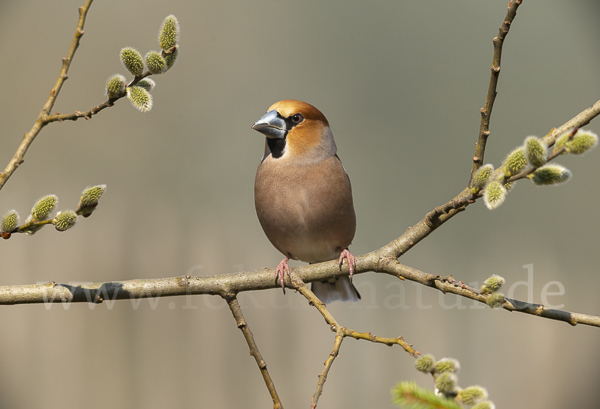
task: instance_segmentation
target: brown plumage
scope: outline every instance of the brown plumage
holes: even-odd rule
[[[255,182],[255,204],[258,217],[262,227],[271,243],[286,257],[276,268],[277,276],[283,288],[283,275],[289,272],[288,259],[294,259],[314,263],[338,259],[341,264],[346,258],[352,274],[355,264],[354,256],[347,249],[354,236],[356,224],[350,181],[336,153],[336,146],[327,120],[321,112],[310,104],[294,100],[283,100],[272,105],[266,114],[254,124],[252,128],[266,135],[265,151],[257,172]],[[315,282],[312,287],[313,291],[324,303],[340,300],[356,301],[361,298],[348,277],[344,276],[328,282]]]

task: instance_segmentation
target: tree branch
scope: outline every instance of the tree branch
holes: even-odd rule
[[[396,261],[390,261],[383,266],[383,272],[417,282],[426,286],[438,289],[445,294],[450,293],[487,304],[488,294],[483,294],[478,290],[468,286],[461,281],[457,281],[451,276],[442,277],[438,275],[429,274],[402,264]],[[502,308],[511,312],[515,311],[554,320],[566,322],[574,326],[578,324],[600,327],[600,317],[584,314],[546,308],[546,307],[540,304],[535,304],[507,298],[505,298]]]
[[[244,291],[269,289],[278,287],[274,277],[274,270],[262,269],[246,272],[207,277],[177,277],[157,279],[145,279],[73,285],[52,283],[30,285],[0,286],[0,305],[38,303],[69,302],[100,302],[107,300],[137,299],[150,297],[179,296],[191,294],[201,294],[218,295],[224,297],[231,292],[237,293]],[[469,188],[466,188],[453,199],[447,203],[434,209],[415,225],[407,229],[405,233],[379,249],[358,257],[355,275],[371,271],[391,274],[402,279],[407,279],[448,292],[485,302],[483,298],[479,299],[467,291],[457,291],[454,286],[445,286],[438,276],[421,272],[405,266],[400,268],[397,259],[403,255],[437,228],[465,209],[474,200]],[[346,263],[341,273],[336,260],[293,268],[292,272],[304,282],[330,279],[348,273]],[[570,129],[584,126],[600,114],[600,100],[562,125],[552,130],[544,139],[549,145],[553,144],[557,136]],[[552,319],[560,319],[563,315],[535,307],[522,309],[512,308],[505,303],[504,308],[508,310],[514,310]],[[569,313],[569,319],[560,320],[595,326],[600,326],[597,317],[573,313]],[[286,286],[290,286],[289,278],[285,276]],[[527,304],[517,302],[518,307]]]
[[[114,98],[110,98],[101,104],[93,107],[87,111],[82,111],[76,110],[74,113],[64,114],[57,113],[53,115],[45,115],[41,117],[42,121],[46,124],[54,122],[62,122],[67,120],[71,120],[75,121],[82,117],[88,120],[94,115],[107,108],[114,106],[114,103],[120,99],[127,96],[126,90],[121,93],[121,94]],[[136,77],[126,85],[129,87],[136,85],[140,81],[145,78],[152,75],[148,70],[141,75]]]
[[[253,335],[246,322],[237,299],[235,295],[229,295],[224,297],[236,321],[238,327],[242,332],[250,349],[250,353],[255,359],[260,370],[266,385],[273,400],[273,405],[274,409],[284,409],[278,396],[273,382],[267,370],[267,365],[262,356],[254,340]]]
[[[500,64],[504,40],[510,29],[511,24],[515,17],[518,8],[521,4],[523,0],[518,0],[509,2],[508,10],[503,22],[500,26],[498,34],[493,40],[494,48],[490,79],[484,107],[480,109],[481,117],[481,121],[479,135],[473,159],[473,164],[471,174],[471,179],[478,168],[483,165],[484,156],[487,139],[490,134],[489,127],[490,120],[493,107],[497,93],[496,89],[501,68]]]
[[[393,338],[384,338],[372,335],[371,333],[360,333],[340,325],[337,322],[327,309],[324,303],[322,303],[301,279],[296,274],[291,273],[292,287],[299,292],[308,300],[310,304],[316,307],[332,330],[336,333],[333,349],[324,363],[324,368],[317,378],[319,379],[316,390],[311,399],[311,409],[316,408],[320,396],[321,396],[328,373],[334,361],[337,357],[343,341],[345,337],[351,337],[358,340],[366,340],[391,346],[396,344],[399,345],[413,357],[417,357],[420,353],[413,349],[411,344],[406,343],[403,337]]]
[[[79,18],[75,34],[68,52],[67,57],[63,58],[61,71],[55,84],[51,91],[49,96],[32,128],[25,135],[15,154],[6,167],[4,172],[0,173],[0,190],[6,182],[23,162],[26,153],[29,147],[41,130],[48,123],[42,119],[51,111],[64,82],[69,77],[67,75],[70,65],[84,33],[84,25],[87,13],[93,1],[94,0],[87,0],[84,6],[79,8]]]

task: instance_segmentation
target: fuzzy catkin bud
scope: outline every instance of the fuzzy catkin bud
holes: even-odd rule
[[[80,201],[76,209],[76,214],[81,215],[86,218],[90,216],[93,212],[98,204],[100,198],[106,190],[106,185],[95,185],[97,186],[88,187],[81,192]]]
[[[19,216],[16,210],[13,209],[6,213],[2,220],[0,228],[0,233],[3,238],[10,238],[10,233],[14,231],[18,227],[19,223]]]
[[[179,24],[177,18],[173,15],[168,15],[165,19],[161,27],[159,35],[159,45],[163,51],[167,51],[173,47],[177,45],[179,37],[180,31]]]
[[[507,192],[503,185],[497,180],[495,180],[487,184],[484,191],[484,202],[486,206],[489,210],[494,210],[502,204],[505,199]]]
[[[493,292],[495,293],[490,294],[487,299],[486,301],[488,305],[492,308],[499,308],[503,305],[504,301],[504,296],[502,293],[498,292]]]
[[[507,178],[517,174],[524,170],[527,165],[527,160],[524,151],[522,147],[518,147],[508,154],[504,162],[504,172]]]
[[[524,147],[526,154],[527,160],[532,166],[537,168],[544,165],[546,162],[546,157],[547,147],[545,143],[540,139],[534,136],[530,136],[525,139]]]
[[[135,108],[142,112],[147,112],[151,110],[153,101],[152,102],[152,97],[149,92],[145,89],[137,86],[127,87],[127,94],[128,98],[132,103]]]
[[[482,401],[484,402],[480,402],[471,408],[472,409],[495,409],[495,406],[493,402],[487,401]]]
[[[457,400],[463,404],[468,406],[472,406],[482,400],[487,399],[488,395],[486,389],[480,386],[470,386],[460,391],[457,396]]]
[[[39,221],[43,221],[47,219],[55,208],[58,202],[58,199],[56,195],[51,194],[43,197],[38,200],[33,207],[31,211],[31,215],[34,220]]]
[[[142,76],[144,66],[142,56],[138,51],[130,47],[126,47],[121,50],[121,60],[126,69],[133,75],[138,76]]]
[[[114,74],[116,75],[111,76],[107,82],[106,89],[106,94],[110,99],[118,98],[122,93],[125,89],[126,79],[123,75],[119,74]]]
[[[440,392],[444,394],[448,394],[453,392],[456,385],[457,379],[456,375],[451,372],[444,372],[437,377],[435,381],[435,386]]]
[[[161,54],[155,51],[151,51],[146,54],[145,58],[145,62],[148,69],[152,74],[160,74],[166,71],[167,65],[165,59],[161,55]]]
[[[532,174],[528,176],[533,183],[537,185],[555,185],[560,183],[567,182],[571,178],[572,174],[569,170],[560,165],[552,164],[548,164],[544,166],[539,168]]]
[[[424,355],[420,357],[415,361],[415,367],[418,371],[426,373],[430,373],[433,368],[435,363],[435,359],[430,355]]]
[[[554,149],[555,151],[563,147],[568,140],[571,133],[571,131],[570,131],[563,133],[561,136],[556,139],[555,143],[555,147]]]
[[[137,83],[136,86],[143,88],[149,92],[151,92],[154,88],[156,84],[155,81],[150,78],[144,78]]]
[[[450,358],[444,358],[439,361],[435,363],[434,370],[435,373],[441,373],[448,372],[457,373],[460,368],[460,364],[456,359]]]
[[[575,135],[571,141],[566,142],[565,147],[566,151],[571,154],[582,154],[591,149],[595,147],[598,141],[598,136],[594,133],[590,131],[579,130]]]
[[[490,294],[499,290],[505,282],[505,279],[502,277],[497,275],[493,275],[487,279],[484,283],[482,287],[482,293],[486,294]]]
[[[476,172],[473,177],[471,188],[472,193],[474,194],[478,193],[481,189],[483,189],[485,185],[489,180],[494,172],[494,168],[492,164],[487,164],[480,167]]]
[[[67,211],[61,212],[54,218],[53,223],[57,231],[63,232],[74,227],[77,221],[77,214],[73,211]]]

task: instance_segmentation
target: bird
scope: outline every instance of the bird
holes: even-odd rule
[[[264,153],[256,173],[254,191],[256,212],[263,230],[271,244],[286,257],[276,266],[276,275],[285,295],[284,274],[291,274],[288,261],[292,259],[312,263],[328,261],[337,259],[341,271],[344,259],[348,265],[350,276],[337,277],[328,281],[314,281],[311,287],[314,294],[325,304],[335,301],[359,301],[360,295],[351,281],[357,262],[348,248],[355,236],[356,222],[350,180],[337,154],[337,148],[328,121],[321,111],[306,102],[288,99],[277,102],[269,107],[266,113],[253,124],[251,128],[265,135]]]

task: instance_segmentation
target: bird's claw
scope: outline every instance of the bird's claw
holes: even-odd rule
[[[280,281],[279,282],[283,290],[284,295],[285,293],[284,276],[287,272],[287,274],[291,279],[290,274],[290,268],[287,262],[289,259],[289,257],[287,257],[281,261],[278,265],[275,270],[276,272],[276,281]]]
[[[356,261],[354,256],[350,253],[348,249],[344,249],[340,255],[338,262],[341,271],[343,264],[345,258],[347,262],[349,269],[349,276],[351,282],[353,277],[353,276],[355,268],[356,268]]]

